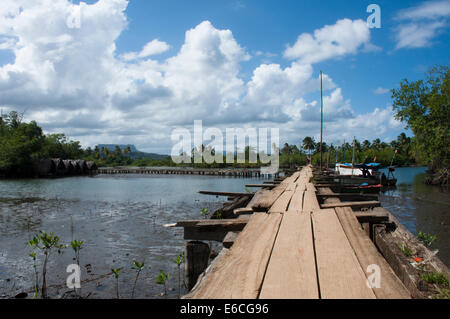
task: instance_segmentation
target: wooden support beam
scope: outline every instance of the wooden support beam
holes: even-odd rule
[[[242,207],[244,208],[240,208],[234,209],[234,215],[240,216],[241,215],[249,214],[253,214],[253,211],[254,212],[252,208],[246,207]]]
[[[241,231],[246,225],[249,219],[214,219],[212,220],[208,219],[206,220],[193,220],[181,221],[174,224],[167,224],[163,226],[168,227],[184,227],[184,239],[189,240],[212,240],[222,242],[228,232],[233,231]]]
[[[351,207],[357,209],[355,208],[374,207],[378,207],[382,204],[378,201],[363,201],[359,202],[347,202],[335,203],[323,204],[319,206],[323,209],[339,207]]]
[[[277,186],[277,184],[246,184],[245,187],[264,187],[262,188],[268,187],[272,188]]]
[[[185,252],[186,259],[185,266],[186,276],[188,289],[192,289],[192,288],[196,283],[199,276],[207,267],[210,254],[210,248],[208,244],[203,242],[197,241],[190,241],[186,243]]]
[[[360,223],[368,223],[375,224],[379,223],[388,222],[390,221],[389,216],[388,214],[381,212],[370,211],[366,212],[353,212],[354,215]]]
[[[231,197],[250,196],[254,195],[254,193],[233,192],[227,192],[209,191],[199,191],[198,193],[205,195],[224,196]]]
[[[332,197],[342,198],[343,199],[352,198],[352,199],[357,197],[363,199],[373,200],[377,200],[378,198],[378,194],[364,194],[344,193],[334,193],[330,194],[320,193],[322,194],[317,194],[317,197],[321,198]]]
[[[241,232],[233,231],[232,232],[228,232],[223,240],[223,246],[226,248],[230,248],[234,243],[240,233]]]

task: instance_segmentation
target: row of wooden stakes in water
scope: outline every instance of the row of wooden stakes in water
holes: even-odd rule
[[[207,169],[191,169],[193,168],[185,169],[163,169],[151,168],[153,169],[145,168],[98,168],[98,174],[150,174],[183,175],[198,175],[221,176],[244,177],[260,177],[264,175],[260,170],[229,170]]]

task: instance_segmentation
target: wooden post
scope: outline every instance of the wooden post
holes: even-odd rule
[[[187,281],[187,287],[190,291],[195,285],[200,274],[204,272],[208,265],[209,258],[210,254],[210,248],[208,244],[200,241],[189,241],[186,243],[185,260],[185,269]]]
[[[321,122],[320,141],[320,172],[322,172],[322,166],[323,156],[322,151],[323,145],[322,145],[323,119],[323,102],[322,83],[322,71],[320,71],[320,78],[321,96]]]

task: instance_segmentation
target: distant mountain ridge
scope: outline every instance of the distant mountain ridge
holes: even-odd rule
[[[169,155],[164,155],[153,153],[149,153],[138,151],[134,144],[98,144],[97,146],[101,152],[102,148],[104,148],[110,150],[108,151],[114,152],[116,146],[119,146],[121,150],[126,149],[124,148],[130,147],[131,153],[125,154],[123,155],[134,159],[147,159],[162,160],[166,159]]]

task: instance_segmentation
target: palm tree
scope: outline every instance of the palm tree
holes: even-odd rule
[[[302,144],[303,149],[308,150],[309,150],[309,155],[311,155],[311,151],[315,149],[315,147],[316,143],[315,143],[314,139],[308,136],[304,138]]]

